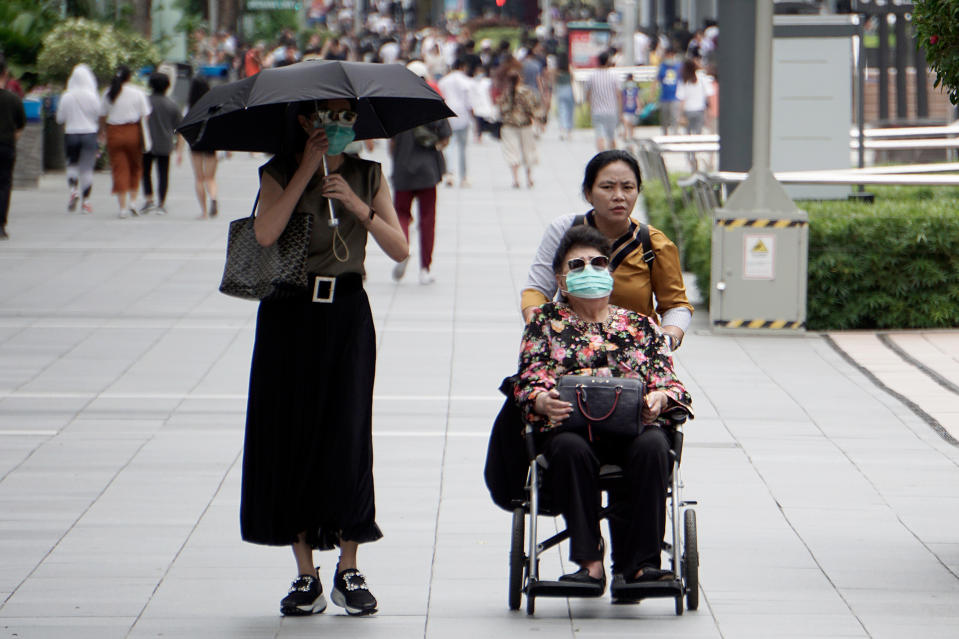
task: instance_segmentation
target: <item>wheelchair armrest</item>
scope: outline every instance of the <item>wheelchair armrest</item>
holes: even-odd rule
[[[674,428],[684,424],[687,420],[691,418],[691,414],[686,407],[679,405],[673,405],[663,412],[661,416],[669,422],[668,427]]]

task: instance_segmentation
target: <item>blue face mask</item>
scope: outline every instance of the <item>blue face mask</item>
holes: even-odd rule
[[[586,299],[595,299],[607,296],[611,293],[613,286],[613,279],[608,269],[595,268],[590,264],[581,270],[569,272],[566,276],[566,293],[571,296]]]
[[[327,153],[330,156],[339,154],[355,139],[355,132],[351,126],[333,123],[323,125],[326,135],[329,141],[329,147]]]

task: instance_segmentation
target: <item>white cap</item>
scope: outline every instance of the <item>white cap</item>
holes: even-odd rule
[[[413,60],[406,65],[408,69],[416,75],[424,79],[428,78],[428,69],[424,62],[417,60]]]
[[[489,38],[485,38],[481,40],[480,45],[480,49],[491,49],[492,47],[492,40]]]

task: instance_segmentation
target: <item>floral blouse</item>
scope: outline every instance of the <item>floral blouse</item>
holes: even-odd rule
[[[496,104],[499,109],[502,123],[508,126],[519,127],[531,126],[541,107],[538,99],[530,88],[521,84],[516,87],[515,94],[511,95],[509,90],[504,90],[497,99]]]
[[[560,377],[566,375],[584,375],[639,378],[644,380],[647,393],[656,390],[664,391],[672,402],[690,408],[692,399],[675,374],[665,335],[648,317],[610,304],[608,318],[602,323],[584,321],[564,302],[550,302],[535,310],[524,332],[520,352],[519,381],[514,388],[514,397],[522,412],[524,419],[541,433],[559,425],[533,411],[536,396],[555,387]]]

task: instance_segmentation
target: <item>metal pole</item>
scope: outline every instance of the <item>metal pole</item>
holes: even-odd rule
[[[552,29],[551,10],[551,4],[550,0],[542,0],[542,12],[541,21],[547,38],[549,37]]]
[[[754,131],[752,146],[752,169],[770,170],[771,100],[773,21],[773,2],[759,1],[756,5],[754,83],[753,107]],[[759,202],[765,201],[764,192],[760,189]],[[760,185],[765,188],[765,182]]]
[[[636,31],[637,11],[635,0],[622,0],[622,4],[624,17],[623,24],[623,56],[626,66],[632,66],[636,64],[635,61],[634,40]]]
[[[865,131],[866,123],[866,48],[863,42],[864,25],[866,18],[863,14],[856,17],[859,22],[859,51],[856,66],[858,70],[859,79],[856,98],[856,118],[859,122],[859,169],[866,167],[866,135]],[[859,184],[859,190],[863,191],[863,185]]]
[[[218,17],[217,12],[217,0],[208,0],[208,8],[209,30],[211,35],[216,32],[217,28]]]
[[[354,37],[359,38],[363,25],[363,0],[354,0]]]

